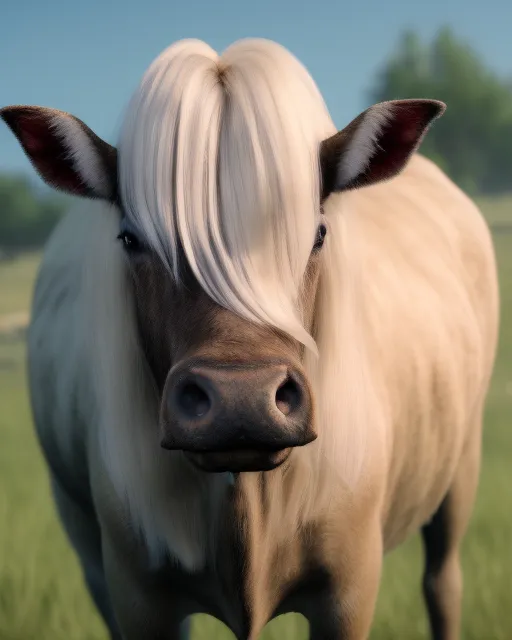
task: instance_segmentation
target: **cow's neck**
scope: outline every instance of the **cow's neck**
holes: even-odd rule
[[[233,620],[230,626],[243,624],[242,635],[249,638],[256,638],[265,624],[277,614],[300,610],[301,598],[308,589],[308,585],[322,573],[318,556],[312,547],[313,525],[299,524],[287,508],[286,499],[294,500],[287,480],[280,472],[242,474],[238,476],[232,485],[221,522],[215,564],[225,597],[238,601],[238,620]],[[236,593],[227,593],[234,589]]]

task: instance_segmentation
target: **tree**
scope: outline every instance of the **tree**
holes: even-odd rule
[[[28,179],[23,176],[0,175],[0,249],[19,250],[33,248],[41,246],[47,238],[56,223],[63,214],[67,206],[67,199],[57,196],[36,196],[35,192]]]
[[[441,30],[428,46],[424,46],[414,32],[408,31],[402,37],[394,54],[377,76],[375,85],[369,96],[372,102],[403,98],[435,98],[444,101],[448,107],[445,113],[428,134],[422,146],[422,153],[434,160],[463,188],[471,192],[497,192],[510,190],[512,186],[512,88],[511,82],[499,78],[483,64],[476,52],[468,45],[459,41],[448,27]]]

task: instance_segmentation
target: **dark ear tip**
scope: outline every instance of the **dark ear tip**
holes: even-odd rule
[[[2,118],[8,125],[12,117],[15,107],[9,106],[5,106],[7,107],[0,108],[0,118]]]
[[[48,108],[30,105],[11,105],[0,108],[0,117],[6,121],[12,121],[16,118],[21,116],[30,117],[35,117],[44,114],[44,112],[49,111]]]
[[[444,102],[437,100],[432,100],[428,102],[430,102],[432,106],[432,117],[434,118],[438,118],[442,116],[446,110],[447,106]]]
[[[404,99],[400,100],[390,101],[389,104],[395,108],[403,109],[406,111],[411,108],[426,116],[430,120],[437,119],[443,115],[447,107],[445,103],[439,100],[431,99]]]
[[[19,109],[15,107],[7,107],[0,109],[0,117],[14,134],[14,135],[18,135],[19,129],[20,117],[19,119],[20,114]]]
[[[0,116],[9,127],[14,130],[18,121],[22,117],[27,117],[34,116],[36,108],[28,106],[22,105],[10,105],[0,109]]]
[[[442,116],[446,109],[446,104],[442,101],[431,99],[425,99],[416,101],[416,106],[423,110],[423,112],[427,117],[428,120],[432,121]]]

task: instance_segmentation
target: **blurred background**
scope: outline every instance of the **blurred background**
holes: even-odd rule
[[[512,339],[512,4],[507,0],[468,3],[464,0],[433,0],[421,4],[399,0],[357,2],[326,0],[300,3],[294,0],[160,2],[156,0],[90,0],[78,3],[61,0],[3,1],[0,6],[0,104],[35,104],[63,109],[85,121],[97,134],[114,144],[124,108],[145,69],[166,46],[183,37],[201,38],[219,51],[241,37],[267,37],[282,43],[304,63],[316,81],[339,129],[372,103],[395,98],[436,98],[445,101],[449,108],[427,136],[421,151],[436,161],[454,181],[476,199],[492,229],[498,258],[502,303],[501,336],[497,363],[487,407],[483,467],[477,505],[462,552],[465,577],[463,640],[511,640],[512,627]],[[106,640],[106,634],[84,590],[77,563],[57,522],[49,495],[46,471],[32,431],[25,379],[25,331],[29,318],[31,293],[43,245],[53,227],[73,202],[44,186],[7,127],[0,124],[0,640]],[[422,563],[420,541],[415,538],[387,558],[372,639],[420,640],[428,637],[420,586]],[[307,639],[307,624],[297,615],[271,622],[264,635],[266,640]],[[194,640],[226,640],[232,637],[219,622],[200,616],[194,622]]]

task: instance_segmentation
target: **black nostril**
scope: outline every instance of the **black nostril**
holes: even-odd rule
[[[182,412],[189,418],[200,418],[209,412],[212,404],[208,395],[196,382],[187,382],[182,386],[177,398],[178,405]]]
[[[296,410],[300,405],[302,396],[301,391],[299,386],[292,378],[288,377],[285,382],[281,384],[276,393],[276,407],[286,416]]]

